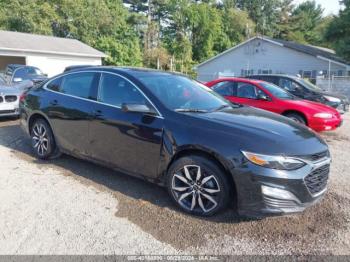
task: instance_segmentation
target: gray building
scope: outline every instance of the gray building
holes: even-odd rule
[[[318,76],[324,75],[325,76],[331,75],[338,76],[350,76],[350,63],[347,62],[336,56],[335,52],[329,49],[308,45],[304,45],[292,42],[261,36],[256,36],[196,66],[197,77],[199,81],[209,81],[221,77],[236,76],[234,77],[256,74],[290,74],[295,75],[299,74],[305,78],[314,79]]]

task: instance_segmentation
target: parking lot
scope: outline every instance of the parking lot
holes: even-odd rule
[[[322,134],[330,146],[333,161],[328,192],[322,202],[298,215],[257,220],[241,220],[232,209],[218,216],[209,218],[200,218],[187,215],[178,210],[170,201],[165,189],[138,179],[68,156],[47,162],[39,161],[31,155],[30,142],[19,127],[17,120],[3,119],[0,123],[0,196],[1,200],[0,213],[0,254],[221,254],[350,254],[350,182],[349,178],[350,162],[350,113],[344,116],[345,124],[336,131]]]

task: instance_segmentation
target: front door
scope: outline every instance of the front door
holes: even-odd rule
[[[98,102],[94,104],[93,111],[94,117],[90,126],[90,153],[93,158],[120,169],[121,171],[126,170],[137,175],[157,177],[158,166],[162,141],[163,125],[163,118],[159,116],[152,116],[141,113],[127,112],[122,111],[121,107],[122,103],[150,104],[146,98],[133,83],[121,76],[109,73],[103,73],[101,77],[98,98]]]

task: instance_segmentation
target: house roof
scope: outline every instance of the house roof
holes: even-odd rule
[[[350,63],[339,57],[335,54],[335,51],[330,49],[316,46],[308,45],[304,45],[299,43],[272,38],[265,36],[256,36],[245,41],[219,54],[207,60],[196,66],[199,67],[226,54],[251,41],[257,39],[261,39],[280,46],[292,49],[299,52],[314,56],[320,59],[329,60],[333,61],[333,62],[342,64],[346,66],[350,66]]]
[[[329,49],[321,47],[309,45],[306,45],[290,41],[288,41],[266,37],[263,37],[282,44],[285,47],[301,52],[317,57],[321,57],[340,63],[347,65],[350,65],[349,62],[348,62],[341,58],[337,56],[334,50]]]
[[[76,56],[87,57],[95,57],[99,58],[106,57],[105,54],[75,39],[55,37],[51,36],[40,35],[25,33],[8,31],[4,31],[0,30],[0,50],[7,51],[30,52],[37,53],[56,54]]]

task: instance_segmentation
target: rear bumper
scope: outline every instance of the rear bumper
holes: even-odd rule
[[[317,165],[309,164],[297,170],[290,171],[269,169],[257,166],[249,162],[243,167],[235,171],[234,180],[236,185],[237,199],[237,208],[240,215],[244,216],[261,218],[262,217],[282,215],[297,213],[301,212],[320,201],[326,192],[329,171],[330,157],[319,162]],[[323,180],[319,187],[314,187],[314,180]],[[317,176],[319,171],[320,177]]]

